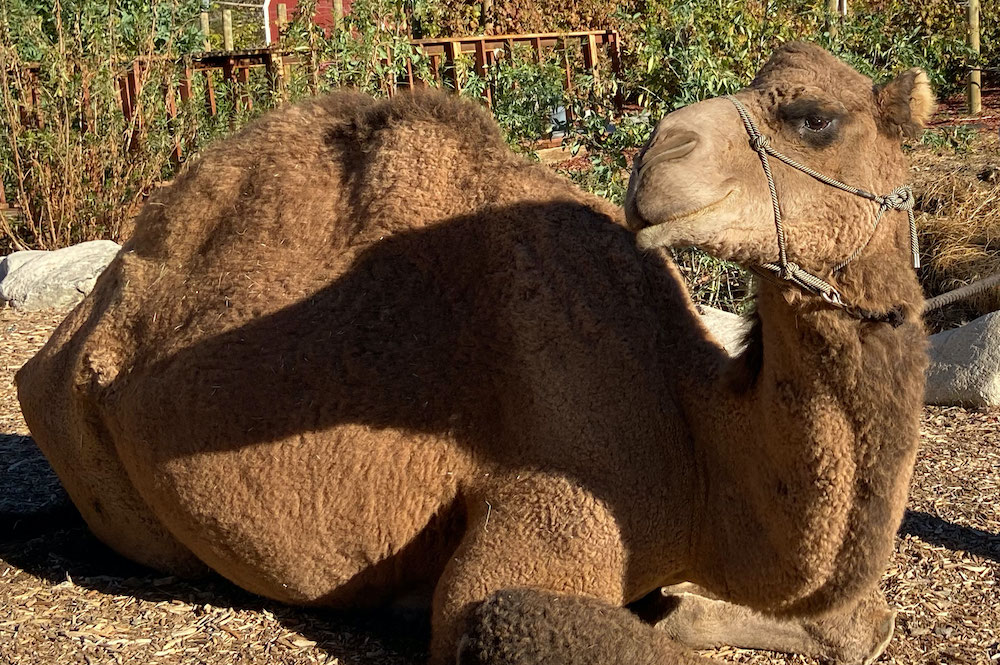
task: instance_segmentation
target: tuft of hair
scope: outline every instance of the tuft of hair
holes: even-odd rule
[[[912,68],[901,74],[892,81],[878,89],[877,94],[885,126],[891,135],[916,138],[935,112],[937,105],[927,74],[919,68]]]
[[[497,592],[483,603],[472,615],[458,649],[457,665],[606,665],[610,663],[621,665],[698,665],[705,661],[678,648],[666,634],[643,622],[628,610],[595,599],[578,596],[563,596],[532,589],[508,589]]]

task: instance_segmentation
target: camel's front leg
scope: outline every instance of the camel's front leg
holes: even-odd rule
[[[611,606],[622,603],[626,563],[625,550],[616,521],[600,500],[562,478],[526,475],[497,481],[493,487],[480,490],[466,500],[468,520],[463,542],[448,563],[435,592],[432,625],[431,664],[438,665],[454,664],[460,639],[467,629],[471,614],[494,593],[506,589],[531,588],[561,595],[578,595],[599,598]]]
[[[869,665],[884,651],[893,633],[895,612],[889,609],[883,594],[876,589],[854,606],[820,618],[777,618],[764,615],[744,607],[708,597],[704,591],[693,585],[684,584],[665,588],[662,611],[667,613],[655,626],[679,643],[694,649],[710,648],[724,645],[801,654],[853,665]]]

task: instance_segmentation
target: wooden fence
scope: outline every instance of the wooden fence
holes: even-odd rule
[[[141,102],[142,91],[149,85],[156,85],[163,96],[165,112],[170,120],[179,116],[180,104],[193,102],[198,87],[206,113],[214,118],[219,110],[218,98],[220,85],[235,98],[230,100],[235,106],[251,109],[255,102],[249,86],[251,70],[262,69],[267,73],[267,93],[285,100],[292,67],[309,67],[315,60],[307,49],[285,49],[273,46],[268,48],[206,52],[193,55],[180,64],[169,63],[165,71],[162,59],[139,58],[125,67],[118,82],[121,109],[125,119],[131,123],[133,141],[142,135],[143,124],[150,121]],[[612,73],[617,76],[621,73],[620,41],[616,30],[557,33],[522,34],[413,40],[409,47],[429,59],[432,82],[460,89],[458,60],[469,55],[476,75],[488,81],[488,71],[502,58],[513,58],[517,45],[527,45],[536,62],[541,62],[546,52],[559,52],[564,63],[566,88],[572,89],[574,68],[580,64],[598,78],[600,52],[604,51]],[[27,65],[22,72],[29,84],[30,94],[22,101],[21,116],[25,125],[43,127],[45,122],[40,103],[41,90],[38,65]],[[405,71],[390,87],[389,94],[399,89],[426,86],[430,81],[421,80],[414,70],[412,58],[407,57]],[[188,148],[179,135],[173,137],[172,160],[180,162]],[[17,213],[8,200],[0,179],[0,214]],[[483,91],[485,104],[491,105],[496,91],[488,84]],[[311,71],[310,85],[314,93],[318,92],[318,72]],[[80,126],[86,131],[93,123],[82,117]],[[85,88],[82,109],[89,108],[88,92]],[[622,96],[617,92],[615,102],[620,109]],[[567,121],[572,121],[571,111],[567,110]],[[202,85],[194,85],[200,76]]]

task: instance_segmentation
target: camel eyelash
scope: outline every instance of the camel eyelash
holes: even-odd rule
[[[827,147],[836,141],[839,136],[845,114],[812,100],[797,100],[779,108],[779,116],[784,123],[807,144],[817,148]]]

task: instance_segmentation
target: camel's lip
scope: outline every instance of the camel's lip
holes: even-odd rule
[[[671,216],[665,220],[637,231],[637,243],[640,248],[647,249],[663,245],[659,240],[670,230],[664,227],[683,220],[688,220],[707,215],[720,207],[735,194],[736,189],[732,188],[725,195],[713,202],[695,210]]]

